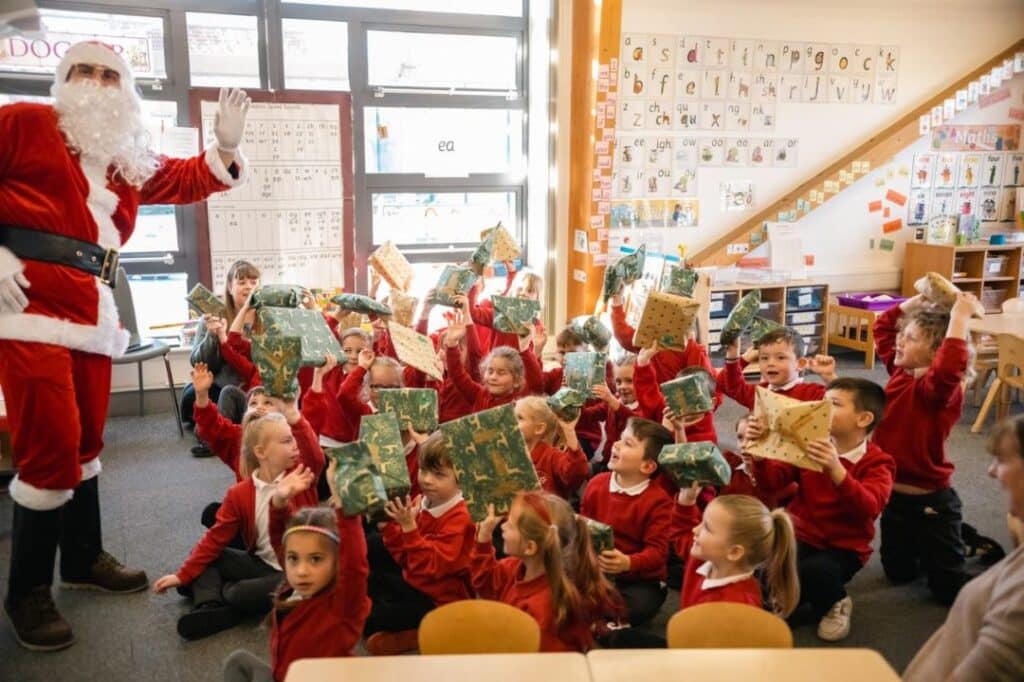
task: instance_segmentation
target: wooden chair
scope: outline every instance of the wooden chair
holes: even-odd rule
[[[793,640],[790,628],[784,620],[764,610],[749,605],[725,602],[713,602],[687,608],[673,615],[667,625],[668,648],[793,648]]]
[[[999,398],[999,405],[997,409],[997,419],[1003,419],[1009,413],[1010,395],[1011,390],[1024,391],[1024,337],[1011,334],[1001,334],[997,337],[998,357],[997,377],[990,387],[977,417],[971,428],[972,433],[980,432],[991,408],[997,397]]]
[[[509,653],[537,653],[540,649],[540,628],[536,621],[527,613],[505,603],[480,599],[453,602],[437,608],[426,615],[419,626],[418,636],[420,653],[424,655]]]
[[[876,358],[873,328],[877,315],[874,311],[835,304],[831,304],[829,308],[828,323],[828,345],[848,348],[864,352],[865,356],[865,367],[873,370]]]

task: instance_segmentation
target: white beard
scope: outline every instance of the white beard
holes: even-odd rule
[[[143,123],[137,96],[119,87],[104,87],[90,80],[71,83],[55,84],[51,90],[59,117],[59,127],[66,137],[68,146],[79,153],[84,160],[104,168],[113,164],[117,175],[130,184],[140,187],[152,176],[159,164],[155,155],[149,150],[150,136]]]

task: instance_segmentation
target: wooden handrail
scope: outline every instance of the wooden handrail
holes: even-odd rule
[[[700,266],[730,265],[742,258],[744,254],[731,254],[726,251],[730,244],[747,244],[750,251],[760,245],[751,243],[751,233],[760,231],[764,222],[775,222],[780,212],[796,211],[800,199],[804,200],[809,210],[797,215],[802,217],[838,194],[825,194],[824,187],[827,181],[838,182],[842,171],[846,171],[848,181],[840,186],[840,191],[857,179],[888,160],[919,138],[919,122],[921,115],[930,114],[933,107],[940,105],[948,98],[954,97],[957,90],[965,89],[969,84],[1024,49],[1024,39],[1020,39],[980,66],[930,97],[882,131],[874,135],[807,180],[798,185],[767,207],[729,231],[709,245],[692,255],[688,260]],[[811,201],[811,191],[816,191],[819,201]],[[762,243],[767,241],[767,235],[762,235]]]

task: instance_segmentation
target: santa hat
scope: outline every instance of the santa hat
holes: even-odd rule
[[[65,82],[72,67],[77,64],[92,64],[105,66],[118,72],[121,78],[121,86],[130,90],[132,86],[132,74],[127,62],[110,47],[98,41],[82,41],[71,46],[58,64],[55,75],[57,83],[61,84]]]

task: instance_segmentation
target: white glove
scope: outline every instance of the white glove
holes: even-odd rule
[[[246,117],[251,101],[244,90],[236,89],[229,90],[222,88],[219,94],[219,108],[215,115],[214,132],[220,150],[226,152],[236,152],[244,133]]]
[[[28,306],[28,300],[23,289],[29,288],[30,284],[21,271],[0,280],[0,314],[19,314]]]

